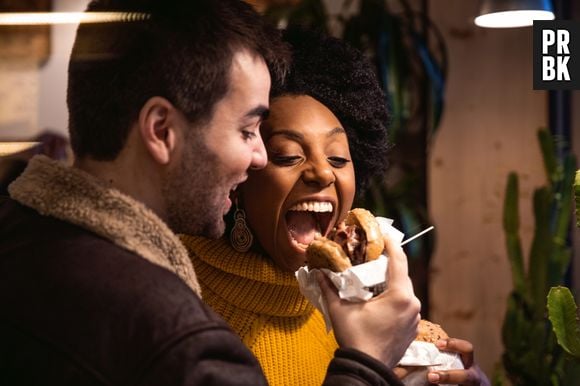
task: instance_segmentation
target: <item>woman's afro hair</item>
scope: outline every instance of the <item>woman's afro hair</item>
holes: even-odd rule
[[[386,98],[378,83],[377,76],[367,58],[360,52],[339,39],[329,37],[314,31],[296,28],[284,31],[284,40],[291,45],[292,53],[292,64],[284,83],[272,83],[271,98],[286,95],[309,95],[325,105],[339,120],[346,131],[356,176],[356,184],[358,195],[364,190],[373,176],[382,176],[386,169],[389,146],[387,128],[389,120]]]

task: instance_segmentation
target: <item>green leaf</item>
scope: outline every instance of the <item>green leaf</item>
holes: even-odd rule
[[[530,252],[529,269],[529,282],[535,314],[538,318],[545,314],[545,301],[549,288],[549,270],[553,253],[552,233],[550,227],[550,208],[552,196],[551,190],[546,187],[542,187],[535,190],[533,198],[534,208],[535,226],[534,235]]]
[[[571,248],[555,245],[552,252],[552,257],[549,261],[549,266],[548,287],[558,286],[563,284],[565,276],[570,264],[570,261],[572,254]]]
[[[503,218],[503,222],[504,230],[508,233],[513,233],[518,232],[519,224],[519,217],[518,196],[519,192],[518,183],[518,175],[512,171],[508,176],[504,205]]]
[[[525,286],[525,277],[523,261],[523,255],[520,238],[518,234],[507,233],[506,236],[506,245],[511,268],[512,278],[515,291],[521,294],[521,296],[529,296]]]
[[[576,304],[572,295],[569,289],[565,287],[552,287],[548,295],[548,315],[553,327],[553,330],[557,337],[558,342],[566,352],[580,360],[580,331]]]
[[[518,184],[518,176],[513,172],[509,174],[506,190],[503,213],[503,223],[506,236],[506,244],[511,267],[512,276],[512,280],[516,291],[520,293],[522,296],[526,296],[524,267],[523,260],[523,255],[519,233],[519,218],[518,195],[519,191]]]
[[[554,188],[555,192],[554,201],[554,208],[553,212],[555,217],[553,222],[555,225],[554,240],[557,245],[565,246],[569,231],[570,225],[570,219],[572,211],[573,200],[572,199],[572,185],[574,181],[574,177],[576,168],[576,158],[572,155],[567,155],[563,161],[562,174],[562,179]]]

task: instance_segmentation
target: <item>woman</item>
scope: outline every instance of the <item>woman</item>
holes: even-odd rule
[[[315,385],[321,383],[337,344],[332,334],[327,334],[321,314],[300,294],[294,272],[305,263],[305,248],[317,234],[326,234],[351,208],[357,190],[362,190],[372,175],[382,173],[386,167],[388,117],[383,94],[369,65],[360,53],[337,40],[302,31],[286,31],[285,38],[293,47],[293,66],[284,85],[272,84],[270,114],[261,129],[269,159],[265,169],[252,172],[246,182],[240,186],[234,199],[236,206],[231,236],[217,241],[184,236],[183,240],[189,250],[201,285],[204,300],[226,320],[258,358],[271,385]],[[468,342],[456,340],[448,345],[450,350],[466,348],[466,360],[473,360]],[[471,377],[477,381],[482,376],[475,367],[455,375],[464,380]]]

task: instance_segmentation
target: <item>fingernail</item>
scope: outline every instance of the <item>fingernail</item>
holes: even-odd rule
[[[440,377],[438,373],[429,373],[428,376],[428,381],[432,383],[437,383],[440,379]]]

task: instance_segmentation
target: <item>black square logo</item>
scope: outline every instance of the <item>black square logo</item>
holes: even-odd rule
[[[569,90],[573,89],[580,90],[580,21],[555,20],[553,21],[534,21],[533,28],[533,70],[534,90]]]

